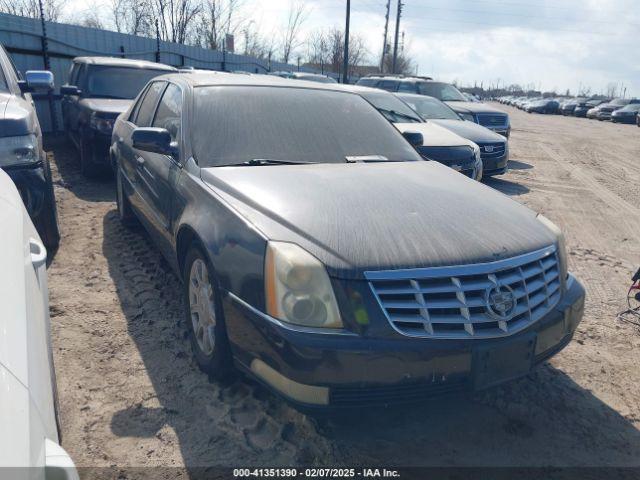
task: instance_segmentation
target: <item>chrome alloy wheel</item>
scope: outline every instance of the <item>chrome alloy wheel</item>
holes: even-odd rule
[[[191,321],[194,334],[198,345],[203,354],[211,356],[214,350],[216,319],[214,293],[209,278],[209,274],[206,263],[198,257],[193,263],[190,271],[188,292]]]

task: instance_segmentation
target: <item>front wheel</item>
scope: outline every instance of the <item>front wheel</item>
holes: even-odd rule
[[[50,262],[58,248],[60,240],[60,233],[58,220],[56,200],[53,185],[51,172],[49,163],[46,160],[45,167],[46,189],[42,211],[35,223],[44,244],[48,251],[48,261]]]
[[[208,374],[213,378],[219,380],[228,378],[232,372],[232,359],[224,319],[220,291],[212,269],[201,249],[193,245],[186,256],[183,278],[183,284],[185,300],[185,314],[188,327],[190,340],[195,358],[201,370]]]

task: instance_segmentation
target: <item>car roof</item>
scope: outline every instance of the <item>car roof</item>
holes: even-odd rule
[[[427,76],[414,76],[392,75],[377,75],[373,74],[362,78],[365,79],[384,80],[388,80],[406,82],[414,82],[418,81],[422,82],[429,81],[436,81],[432,78]]]
[[[75,63],[81,63],[105,66],[114,66],[134,68],[142,68],[171,71],[177,71],[177,69],[171,66],[159,63],[143,60],[139,60],[111,57],[99,57],[96,56],[92,57],[76,57],[74,60]]]
[[[191,86],[192,87],[215,86],[267,86],[297,88],[320,90],[328,90],[340,92],[349,92],[344,85],[335,83],[319,83],[280,77],[272,75],[255,75],[237,74],[231,73],[223,75],[218,75],[210,73],[198,72],[194,72],[186,75],[183,73],[174,73],[162,75],[154,79],[153,81],[164,80]]]

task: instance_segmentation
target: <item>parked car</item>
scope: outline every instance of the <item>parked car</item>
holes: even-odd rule
[[[586,101],[588,99],[581,97],[571,99],[563,103],[560,108],[562,115],[569,116],[573,115],[576,108],[579,104]]]
[[[505,174],[507,170],[509,153],[508,142],[504,137],[476,123],[463,120],[460,116],[447,105],[432,97],[413,94],[395,94],[406,103],[424,119],[430,123],[434,123],[447,129],[475,143],[479,147],[483,166],[483,177]]]
[[[281,72],[274,72],[269,74],[271,75],[278,76],[284,78],[312,81],[322,83],[337,83],[337,81],[331,77],[324,75],[305,72],[288,72],[285,71]]]
[[[343,85],[343,88],[359,94],[370,103],[390,122],[402,133],[409,132],[419,133],[414,145],[423,158],[439,162],[475,180],[480,181],[483,175],[483,165],[480,148],[472,141],[430,121],[426,121],[414,110],[404,102],[394,95],[386,91],[359,86]]]
[[[636,123],[637,116],[640,111],[640,103],[633,103],[635,104],[630,104],[612,112],[611,117],[611,121],[617,123],[627,123],[632,124]]]
[[[529,113],[552,114],[557,113],[559,108],[559,104],[556,100],[550,99],[541,99],[530,102],[527,106],[525,110]]]
[[[599,110],[602,105],[604,105],[604,103],[595,107],[588,109],[586,114],[586,118],[591,119],[596,119],[598,115]]]
[[[300,408],[352,407],[418,400],[436,393],[485,388],[528,374],[533,367],[560,351],[570,340],[582,316],[585,289],[567,271],[567,256],[561,231],[548,220],[507,197],[436,162],[425,162],[396,129],[359,95],[334,85],[252,76],[174,75],[156,78],[116,122],[112,147],[117,163],[117,196],[119,216],[125,224],[139,219],[183,281],[185,316],[197,364],[214,378],[225,377],[236,366]],[[139,113],[145,104],[158,105],[152,122]]]
[[[79,150],[81,170],[84,175],[90,177],[107,170],[110,165],[108,155],[113,125],[116,117],[130,106],[133,100],[149,80],[159,75],[178,70],[172,67],[153,62],[106,57],[79,57],[74,59],[70,70],[68,84],[60,88],[65,132]]]
[[[415,77],[387,76],[368,76],[358,80],[357,85],[383,89],[391,92],[420,94],[430,96],[446,103],[466,120],[472,121],[488,128],[504,136],[509,138],[511,128],[508,114],[487,104],[476,102],[471,102],[454,86],[447,83],[434,81],[429,77]]]
[[[615,111],[622,108],[627,105],[640,103],[640,99],[627,99],[617,98],[608,103],[601,104],[597,108],[597,112],[595,118],[601,121],[607,120],[611,120],[612,114]]]
[[[609,101],[605,99],[589,99],[577,103],[576,107],[574,108],[573,115],[577,117],[587,117],[587,112],[592,109],[604,103]]]
[[[0,301],[3,313],[0,317],[0,423],[0,468],[2,478],[47,479],[75,480],[79,478],[73,462],[61,446],[57,416],[56,384],[51,345],[46,265],[47,251],[28,214],[17,189],[8,175],[0,170],[0,223],[4,231],[0,245]]]
[[[42,145],[42,131],[38,120],[34,102],[30,92],[37,91],[51,91],[53,87],[53,76],[50,72],[38,71],[27,71],[23,80],[1,44],[0,47],[0,168],[6,171],[18,188],[28,212],[46,246],[52,254],[58,249],[60,237],[55,197],[50,166]]]

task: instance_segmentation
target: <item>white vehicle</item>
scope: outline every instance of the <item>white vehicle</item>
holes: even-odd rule
[[[59,444],[60,440],[56,414],[56,388],[51,345],[46,263],[47,253],[12,180],[0,169],[0,224],[3,230],[0,242],[0,303],[2,307],[0,324],[0,477],[14,479],[75,480],[79,478],[72,460]]]
[[[473,142],[433,122],[425,120],[405,103],[393,94],[383,90],[359,86],[343,86],[343,88],[359,94],[373,106],[405,136],[425,159],[432,160],[442,163],[463,174],[478,181],[482,180],[483,168],[480,147]],[[412,136],[408,133],[420,133],[422,138]]]

